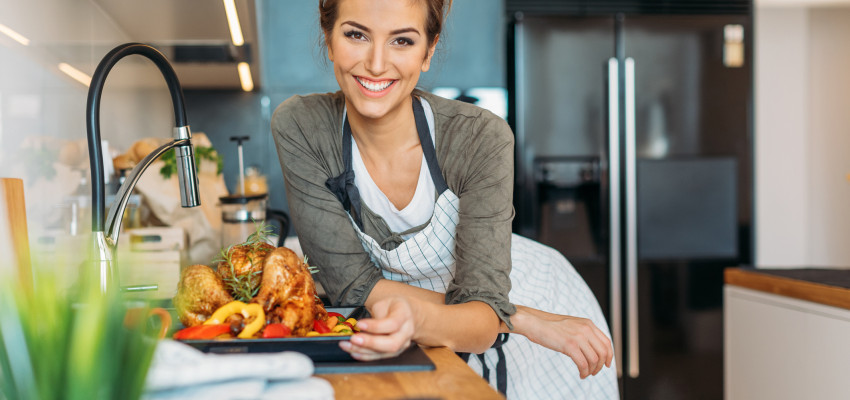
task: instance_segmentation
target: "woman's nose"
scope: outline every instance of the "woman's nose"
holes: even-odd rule
[[[379,76],[383,74],[386,70],[386,54],[384,50],[383,46],[377,45],[372,45],[368,55],[368,59],[366,64],[368,72],[369,72],[375,76]]]

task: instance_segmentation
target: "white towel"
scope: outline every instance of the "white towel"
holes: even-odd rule
[[[144,399],[153,400],[178,399],[231,399],[235,400],[250,399],[283,398],[298,400],[321,400],[334,398],[333,388],[327,381],[312,376],[314,369],[312,361],[305,355],[295,352],[252,354],[207,354],[185,344],[171,340],[161,340],[157,347],[147,378]]]

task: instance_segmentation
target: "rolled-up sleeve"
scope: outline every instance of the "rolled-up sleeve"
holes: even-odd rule
[[[333,96],[323,95],[327,98],[308,98],[296,96],[287,100],[278,107],[272,119],[272,131],[283,173],[286,193],[292,220],[302,248],[310,265],[319,268],[315,276],[322,285],[334,306],[352,306],[363,305],[377,282],[382,279],[382,275],[363,248],[346,212],[340,202],[325,185],[327,179],[341,173],[341,139],[334,137],[337,120],[341,117],[334,115]]]
[[[512,328],[510,318],[516,311],[515,306],[509,302],[511,261],[511,224],[514,214],[512,199],[513,181],[513,133],[505,121],[485,111],[476,118],[466,118],[456,123],[447,123],[442,164],[446,165],[445,175],[449,184],[460,198],[459,221],[456,231],[456,274],[446,293],[446,304],[455,304],[476,300],[489,304],[503,322]]]

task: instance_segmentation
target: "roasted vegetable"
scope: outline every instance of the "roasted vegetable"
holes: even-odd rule
[[[217,309],[210,318],[203,325],[224,324],[225,320],[232,315],[237,314],[241,314],[245,319],[246,323],[245,328],[241,331],[237,337],[243,339],[251,338],[255,333],[259,332],[265,324],[266,320],[264,311],[260,305],[255,303],[247,304],[240,301],[233,301]],[[229,331],[231,325],[225,324]]]
[[[276,323],[274,324],[268,324],[263,331],[262,338],[278,338],[287,337],[291,335],[291,329],[283,324]]]
[[[183,329],[175,333],[173,337],[176,340],[206,340],[213,339],[219,336],[230,332],[230,324],[215,324],[213,325],[201,325]]]

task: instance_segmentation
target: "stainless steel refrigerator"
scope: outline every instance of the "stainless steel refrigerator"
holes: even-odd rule
[[[507,1],[509,120],[516,134],[515,231],[558,249],[570,260],[594,292],[608,318],[621,375],[621,394],[626,399],[719,399],[723,397],[722,300],[723,268],[751,263],[753,238],[753,174],[752,3],[748,1]]]

